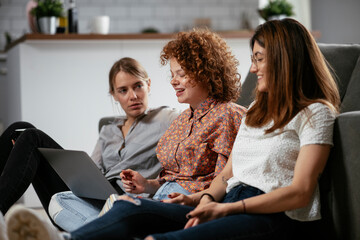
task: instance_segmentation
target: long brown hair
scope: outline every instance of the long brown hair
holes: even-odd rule
[[[128,57],[124,57],[114,63],[109,73],[109,93],[114,93],[114,87],[115,79],[116,75],[120,72],[124,72],[129,74],[137,78],[142,81],[148,82],[149,78],[147,73],[145,69],[139,62],[132,58]]]
[[[340,97],[336,83],[330,72],[325,59],[322,54],[310,32],[302,25],[293,19],[278,20],[270,21],[258,26],[253,36],[250,41],[250,46],[252,50],[256,42],[266,50],[266,77],[268,92],[261,92],[257,91],[253,107],[247,112],[246,123],[248,126],[259,127],[264,126],[274,120],[273,126],[265,131],[269,133],[277,129],[284,127],[297,113],[312,103],[319,102],[326,104],[336,111],[339,111]]]
[[[240,83],[240,75],[237,68],[239,63],[231,51],[225,40],[223,39],[217,34],[207,29],[195,29],[188,32],[179,32],[174,39],[169,42],[164,46],[160,57],[162,65],[166,65],[171,58],[175,58],[188,77],[195,83],[199,83],[207,88],[210,96],[221,102],[235,101],[239,98],[241,84]]]

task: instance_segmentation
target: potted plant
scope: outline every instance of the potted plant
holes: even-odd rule
[[[279,19],[291,16],[295,15],[294,14],[293,9],[293,5],[288,2],[285,0],[269,0],[269,3],[262,9],[258,10],[261,17],[266,21],[274,19]]]
[[[56,30],[56,18],[61,17],[64,11],[62,2],[58,0],[37,0],[37,6],[35,7],[31,10],[31,14],[36,17],[40,31],[41,33],[55,34]]]

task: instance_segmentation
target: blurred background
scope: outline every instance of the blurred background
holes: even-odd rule
[[[162,33],[170,33],[191,28],[199,21],[209,21],[213,30],[218,31],[227,31],[254,28],[261,22],[257,9],[267,4],[268,0],[148,0],[76,0],[76,5],[78,9],[79,25],[79,33],[90,33],[90,21],[93,16],[102,15],[110,15],[110,33],[139,33],[147,29],[152,29]],[[319,42],[335,42],[339,43],[360,42],[360,28],[356,26],[360,21],[360,0],[288,0],[294,5],[295,17],[310,29],[321,31]],[[0,50],[4,48],[7,41],[16,39],[26,33],[31,33],[26,15],[26,6],[29,0],[0,0]],[[64,0],[65,9],[69,8],[69,0]]]

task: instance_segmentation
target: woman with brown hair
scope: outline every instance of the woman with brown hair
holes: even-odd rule
[[[102,127],[95,148],[91,157],[103,174],[120,194],[124,193],[121,182],[120,175],[121,170],[128,168],[137,168],[145,178],[156,178],[161,170],[161,166],[156,156],[155,149],[161,136],[179,114],[180,111],[167,107],[148,108],[148,95],[150,91],[151,81],[146,71],[140,63],[132,58],[126,57],[120,59],[114,63],[109,73],[108,83],[111,96],[121,107],[125,114],[117,117],[114,122]],[[105,202],[101,200],[79,198],[73,194],[42,155],[37,148],[63,148],[48,135],[31,124],[26,122],[17,122],[10,125],[0,137],[0,211],[5,214],[12,205],[21,197],[28,187],[32,183],[45,210],[58,226],[67,230],[72,230],[97,216]],[[24,129],[19,137],[15,140],[16,129]]]
[[[159,140],[174,119],[179,115],[180,111],[164,106],[153,108],[148,107],[148,98],[151,86],[151,80],[143,66],[135,59],[128,57],[124,57],[114,63],[109,72],[108,82],[109,92],[115,101],[121,108],[125,114],[117,117],[113,123],[103,126],[100,132],[98,141],[92,154],[92,158],[100,170],[115,188],[120,195],[125,192],[120,176],[121,171],[125,169],[132,168],[137,169],[146,179],[155,179],[158,175],[161,169],[161,165],[157,158],[155,150]],[[51,198],[49,205],[47,209],[51,218],[58,226],[67,231],[74,230],[98,217],[105,201],[101,200],[87,199],[77,197],[70,191],[55,193]],[[150,194],[142,194],[143,197],[148,197]]]

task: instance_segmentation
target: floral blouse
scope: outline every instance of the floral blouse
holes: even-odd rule
[[[209,97],[194,111],[190,108],[186,110],[176,119],[173,122],[169,128],[161,138],[157,146],[157,156],[163,167],[159,177],[161,181],[175,181],[188,191],[194,193],[208,188],[212,180],[224,167],[231,152],[242,118],[246,111],[245,108],[234,103],[221,103]]]

